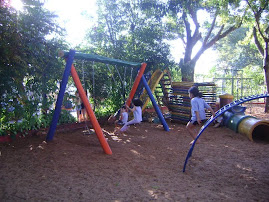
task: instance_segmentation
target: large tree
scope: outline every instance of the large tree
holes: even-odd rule
[[[195,66],[198,60],[204,52],[233,31],[241,26],[243,13],[238,1],[219,1],[215,0],[211,1],[206,1],[200,0],[196,1],[188,0],[184,1],[178,0],[169,0],[167,10],[170,15],[170,22],[171,26],[183,43],[185,48],[184,57],[180,60],[179,67],[181,68],[182,78],[183,81],[194,81],[194,72]],[[194,52],[195,47],[200,46],[198,51]],[[209,16],[208,20],[205,20],[207,14]]]
[[[252,13],[254,17],[254,21],[255,23],[253,27],[253,34],[255,43],[259,51],[263,58],[263,66],[265,74],[265,80],[267,88],[267,93],[269,90],[269,46],[268,48],[269,40],[269,1],[267,0],[246,0],[246,1],[249,6]],[[265,112],[269,112],[269,98],[267,98],[266,101]]]

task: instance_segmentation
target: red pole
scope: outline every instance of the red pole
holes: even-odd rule
[[[88,100],[85,92],[83,88],[78,75],[73,64],[72,65],[71,70],[71,74],[76,86],[80,97],[86,109],[88,115],[92,124],[96,134],[103,149],[105,153],[111,155],[112,153],[112,152],[104,136],[101,128],[94,113]]]
[[[147,64],[146,63],[142,63],[142,64],[135,80],[133,86],[129,95],[129,99],[128,97],[126,104],[129,106],[134,96],[140,81],[143,75]]]

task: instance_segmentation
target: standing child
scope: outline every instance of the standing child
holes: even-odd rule
[[[202,93],[200,93],[197,87],[193,86],[188,90],[189,94],[189,96],[191,99],[191,120],[187,123],[186,128],[193,139],[190,143],[191,144],[193,144],[193,142],[196,136],[195,129],[195,125],[197,124],[201,125],[202,122],[206,120],[205,108],[209,110],[212,114],[214,116],[215,116],[215,112],[213,110],[201,97],[202,97]]]
[[[76,105],[77,119],[80,124],[81,120],[81,102],[78,91],[77,90],[75,94],[76,96],[75,101]]]
[[[129,121],[126,123],[124,125],[120,130],[120,132],[125,132],[128,128],[128,126],[133,124],[140,123],[142,120],[142,111],[141,107],[143,104],[141,100],[139,99],[134,99],[132,103],[134,104],[133,108],[130,108],[127,104],[126,107],[127,109],[132,111],[134,116],[134,118],[130,121]]]

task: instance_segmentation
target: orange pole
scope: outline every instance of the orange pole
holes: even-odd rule
[[[101,128],[94,113],[90,104],[88,100],[85,92],[83,88],[78,75],[73,64],[72,65],[71,70],[71,74],[76,86],[80,97],[86,109],[88,115],[95,131],[101,145],[105,153],[111,155],[112,153],[112,152],[104,136]]]
[[[134,96],[140,81],[143,75],[147,64],[146,63],[142,63],[142,64],[135,80],[133,86],[129,95],[129,99],[128,97],[126,104],[129,106]]]

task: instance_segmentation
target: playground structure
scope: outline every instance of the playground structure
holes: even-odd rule
[[[171,94],[172,84],[172,79],[169,70],[167,70],[167,69],[163,71],[163,75],[159,83],[161,85],[157,85],[155,91],[155,95],[159,104],[168,108],[169,108],[169,103]]]
[[[73,61],[75,57],[75,51],[71,50],[63,55],[67,61],[57,101],[53,118],[47,137],[48,141],[52,140],[57,124],[63,99],[65,89],[70,71],[81,98],[84,104],[98,138],[106,154],[113,154],[103,134],[100,126],[89,103],[88,99],[73,65]],[[138,86],[141,81],[145,88],[140,98],[145,99],[143,108],[144,110],[150,98],[158,116],[162,123],[165,130],[169,131],[168,126],[158,106],[152,93],[160,82],[161,82],[166,72],[156,71],[148,82],[146,79],[144,73],[146,67],[146,63],[134,63],[93,55],[78,53],[77,52],[76,59],[83,59],[112,64],[118,64],[130,66],[141,66],[135,80],[128,99],[127,100],[126,104],[130,105],[131,101],[135,94]],[[188,98],[187,90],[191,86],[196,85],[204,95],[204,98],[209,104],[214,105],[216,100],[216,92],[214,83],[194,83],[176,82],[172,84],[173,94],[170,94],[171,90],[163,85],[161,85],[163,92],[163,101],[165,99],[169,110],[173,113],[173,109],[176,99],[179,107],[186,107],[184,108],[189,114],[190,107]],[[237,100],[226,105],[216,112],[216,116],[209,118],[207,122],[202,126],[187,155],[184,165],[183,172],[185,171],[188,160],[191,156],[196,142],[206,128],[217,118],[234,107],[242,104],[242,103],[261,98],[269,97],[269,94],[262,94],[251,96]],[[254,119],[251,117],[246,116],[244,119],[240,116],[235,116],[232,120],[237,119],[239,120],[235,130],[245,134],[252,140],[255,135],[255,131],[261,131],[265,128],[268,129],[269,123]],[[187,116],[182,120],[187,121]],[[180,97],[175,99],[175,95]],[[166,85],[170,85],[169,81]],[[241,122],[241,126],[240,128],[239,122]],[[146,95],[147,92],[148,98]],[[164,79],[168,80],[172,79]]]
[[[238,106],[246,102],[251,101],[257,99],[269,97],[269,94],[265,94],[255,95],[240,99],[233,102],[233,96],[226,94],[219,97],[224,99],[220,99],[220,105],[222,108],[216,112],[216,116],[214,118],[210,118],[211,114],[207,113],[208,121],[201,128],[196,138],[189,151],[184,165],[183,172],[185,172],[187,162],[191,155],[195,144],[197,140],[206,128],[221,115],[225,116],[224,117],[224,124],[229,128],[236,132],[247,136],[249,140],[254,141],[265,140],[269,139],[268,135],[269,127],[269,120],[264,120],[258,119],[254,117],[245,115],[244,113],[245,107]],[[198,90],[203,93],[203,98],[206,102],[210,104],[213,109],[217,108],[216,107],[216,87],[215,83],[203,83],[181,82],[171,82],[172,86],[170,90],[167,97],[170,103],[167,106],[171,114],[171,120],[177,121],[181,123],[186,123],[189,121],[191,108],[190,103],[190,99],[188,93],[188,89],[192,86],[196,86],[200,89]],[[152,75],[164,76],[158,70]],[[159,78],[154,81],[159,82],[162,80]],[[156,87],[157,83],[152,86]]]
[[[224,112],[224,125],[232,130],[237,133],[239,133],[247,136],[249,140],[254,141],[264,140],[268,140],[269,138],[268,133],[269,135],[269,120],[267,120],[257,119],[256,117],[245,115],[243,110],[238,112],[231,110]]]
[[[150,88],[151,92],[155,92],[155,95],[159,104],[167,106],[168,102],[169,102],[169,98],[171,87],[171,78],[168,70],[161,71],[160,69],[157,69],[152,75],[150,79],[149,79],[147,83]],[[147,92],[145,88],[140,96],[140,100],[144,103],[142,109],[142,111],[144,111],[150,99],[147,95]],[[160,86],[162,94],[157,94],[159,93],[155,91],[158,86],[159,83],[160,85]]]
[[[215,83],[210,83],[208,82],[204,83],[182,82],[172,82],[170,78],[170,88],[163,88],[161,81],[167,71],[156,70],[152,75],[148,82],[149,86],[151,86],[151,91],[155,91],[154,90],[159,82],[162,87],[163,95],[161,96],[161,100],[164,98],[169,101],[167,106],[171,114],[171,120],[185,124],[189,121],[190,117],[190,112],[191,108],[190,103],[190,99],[188,93],[188,89],[193,86],[197,86],[199,90],[203,95],[203,99],[214,109],[216,109],[216,98],[217,100],[216,91],[216,87]],[[239,106],[235,106],[224,113],[224,125],[237,133],[245,135],[252,141],[266,139],[267,137],[266,133],[268,133],[269,129],[269,120],[264,120],[258,119],[254,117],[245,115],[244,111],[246,108]],[[233,96],[228,94],[219,95],[220,99],[220,108],[232,102],[233,100]],[[211,114],[208,110],[206,114],[208,119],[210,118]],[[145,99],[145,93],[141,94],[141,99]],[[147,100],[144,105],[143,109],[145,109],[147,102]]]
[[[158,69],[151,75],[151,78],[149,74],[148,82],[148,86],[150,87],[151,92],[155,92],[155,96],[159,104],[159,106],[163,106],[167,107],[171,115],[170,117],[172,121],[174,121],[185,124],[190,120],[190,110],[191,110],[189,94],[188,93],[188,89],[193,86],[197,86],[199,89],[199,91],[203,93],[203,98],[214,110],[216,107],[216,87],[214,83],[204,82],[205,83],[183,82],[172,82],[170,74],[168,70],[160,71],[162,70]],[[140,98],[144,104],[142,109],[145,110],[149,101],[149,97],[148,97],[145,89],[140,96]],[[211,115],[209,111],[205,111],[208,119]]]
[[[148,85],[144,76],[143,75],[147,64],[145,63],[139,64],[141,63],[128,62],[116,59],[113,59],[96,55],[85,54],[81,53],[76,53],[73,49],[68,52],[61,52],[60,56],[66,58],[66,66],[64,71],[59,93],[57,99],[53,117],[48,134],[46,140],[50,142],[53,138],[57,125],[58,120],[60,115],[61,108],[66,87],[69,75],[71,74],[78,91],[80,97],[92,124],[96,134],[103,149],[106,154],[113,154],[105,138],[101,128],[89,102],[89,101],[80,81],[79,77],[73,64],[73,59],[79,59],[104,63],[108,64],[112,64],[123,65],[131,67],[137,67],[141,66],[139,71],[137,75],[130,93],[128,98],[126,102],[127,105],[130,105],[139,84],[140,80],[143,82],[145,88],[162,123],[165,130],[169,132],[169,128],[162,115]]]
[[[230,110],[234,107],[242,104],[249,101],[256,99],[262,98],[269,97],[269,94],[267,93],[265,94],[255,95],[243,98],[230,103],[224,106],[216,112],[215,116],[208,119],[206,123],[202,126],[199,132],[190,148],[185,160],[185,162],[183,168],[183,172],[185,172],[188,160],[192,155],[193,150],[195,145],[197,141],[201,135],[209,125],[219,117],[229,110]],[[250,128],[254,130],[254,128],[255,124],[251,123],[250,124],[246,124],[246,126],[251,126]],[[247,129],[248,131],[248,127],[244,127]]]
[[[190,114],[191,108],[189,95],[188,90],[193,86],[197,86],[199,90],[203,95],[202,98],[213,108],[211,109],[215,109],[216,105],[216,87],[214,83],[203,83],[183,82],[172,82],[172,94],[170,97],[169,108],[171,112],[171,119],[174,121],[179,122],[185,124],[190,120]],[[210,116],[210,112],[206,110],[206,115],[208,119]]]

